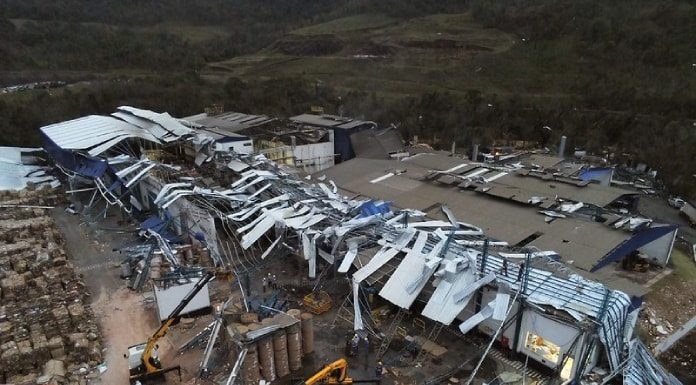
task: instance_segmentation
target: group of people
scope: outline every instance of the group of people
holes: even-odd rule
[[[264,294],[269,287],[273,290],[275,290],[279,288],[277,281],[277,278],[275,274],[268,273],[268,275],[267,276],[262,278],[263,293],[264,291]]]
[[[362,340],[357,333],[352,333],[352,338],[350,333],[348,333],[346,344],[347,351],[347,355],[352,357],[357,355],[359,351],[361,342],[362,341],[364,342],[366,354],[369,354],[369,339],[366,335]]]
[[[361,338],[358,333],[348,332],[346,336],[346,354],[351,357],[355,357],[359,355],[361,350],[361,345],[364,345],[365,359],[365,369],[367,369],[368,358],[369,358],[370,341],[367,335]],[[375,370],[376,378],[381,381],[381,378],[384,370],[384,366],[382,362],[378,360]]]
[[[519,266],[517,277],[515,281],[515,282],[519,282],[522,278],[525,270],[525,262],[522,262]],[[502,266],[499,272],[506,277],[508,277],[508,260],[504,258],[502,264]]]

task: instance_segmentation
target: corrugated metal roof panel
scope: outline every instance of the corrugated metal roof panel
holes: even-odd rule
[[[157,139],[150,133],[121,120],[112,117],[93,115],[54,124],[40,128],[55,144],[64,149],[76,149],[81,150],[90,148],[119,137],[125,138],[130,137],[139,137],[151,141],[157,142]]]
[[[158,138],[170,141],[177,138],[169,133],[169,132],[157,124],[153,122],[146,119],[140,118],[129,113],[125,112],[120,112],[116,112],[111,114],[113,116],[124,121],[144,130],[150,133],[154,136]]]
[[[122,106],[117,108],[117,110],[128,112],[136,116],[156,123],[166,130],[177,136],[181,136],[193,133],[193,130],[185,126],[171,116],[167,113],[157,113],[149,110],[145,110],[127,106]]]
[[[293,122],[303,124],[314,125],[324,127],[333,127],[337,126],[346,122],[346,120],[342,120],[330,119],[321,115],[306,114],[303,114],[288,118]]]
[[[636,339],[630,342],[629,355],[626,366],[623,372],[623,382],[627,385],[682,385],[682,383],[663,368],[642,342]]]
[[[338,128],[345,129],[350,129],[366,125],[376,126],[374,123],[365,121],[357,120],[353,120],[353,121],[339,125]]]
[[[468,300],[456,302],[455,295],[468,286],[475,282],[477,277],[474,270],[473,262],[470,267],[457,273],[447,276],[439,282],[438,286],[423,310],[422,315],[446,325],[449,325],[466,306],[468,304]]]

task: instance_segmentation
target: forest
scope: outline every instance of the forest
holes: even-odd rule
[[[688,0],[620,0],[609,2],[585,0],[484,0],[456,1],[300,0],[226,1],[220,0],[86,1],[7,0],[0,3],[0,86],[41,79],[72,80],[75,84],[65,88],[0,95],[0,142],[4,145],[39,145],[36,129],[45,124],[93,113],[109,113],[118,105],[128,104],[181,116],[197,113],[213,103],[222,103],[228,110],[286,116],[307,111],[311,105],[320,104],[330,113],[340,110],[349,115],[397,125],[405,137],[448,138],[448,143],[433,143],[448,148],[453,138],[461,148],[502,138],[532,140],[543,146],[553,146],[561,134],[568,136],[571,144],[598,153],[613,152],[622,163],[644,162],[656,168],[664,183],[673,191],[694,197],[696,165],[688,149],[696,145],[696,44],[696,6]],[[400,21],[431,14],[468,12],[483,27],[503,31],[521,42],[508,52],[476,56],[477,63],[490,71],[491,86],[458,84],[456,90],[425,91],[396,96],[349,87],[338,80],[326,82],[324,91],[317,94],[314,79],[300,76],[212,79],[201,74],[209,63],[260,51],[293,30],[352,15],[383,14]],[[514,85],[524,81],[525,87],[494,88],[498,81]]]

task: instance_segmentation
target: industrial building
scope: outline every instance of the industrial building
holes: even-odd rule
[[[364,357],[386,363],[403,360],[402,352],[394,349],[396,339],[419,341],[408,365],[426,372],[427,356],[444,331],[465,340],[477,332],[489,336],[474,356],[476,364],[467,372],[468,380],[498,378],[478,370],[494,351],[510,352],[521,361],[533,361],[541,374],[535,381],[557,383],[622,382],[628,384],[681,384],[658,364],[633,333],[645,288],[619,275],[614,263],[636,252],[659,266],[667,263],[677,229],[619,213],[630,191],[548,172],[551,166],[491,165],[433,153],[407,154],[392,130],[377,130],[374,123],[329,116],[302,115],[290,119],[295,127],[247,127],[226,133],[222,122],[240,120],[270,124],[269,119],[200,116],[177,120],[168,115],[122,106],[111,116],[91,116],[41,128],[47,154],[63,172],[78,211],[95,222],[114,213],[139,222],[140,244],[121,248],[130,286],[137,291],[151,281],[160,296],[166,286],[195,281],[210,269],[233,280],[222,287],[224,299],[204,337],[196,336],[191,341],[205,340],[199,375],[218,371],[222,383],[258,384],[260,379],[270,382],[301,369],[302,357],[316,349],[302,337],[327,338],[345,319],[352,334],[376,346]],[[295,265],[298,273],[278,277],[309,311],[330,286],[334,300],[332,323],[318,309],[314,319],[327,327],[313,331],[307,317],[265,293],[268,285],[278,286],[276,275],[265,275],[274,263],[289,271]],[[294,152],[303,145],[332,146],[340,164],[321,160],[328,151]],[[231,144],[238,137],[252,138],[255,152],[237,151]],[[221,358],[227,364],[216,368],[211,357],[219,344],[226,344],[230,353]],[[407,322],[423,325],[418,339],[400,335]],[[238,303],[249,321],[223,316]],[[158,320],[171,308],[170,298],[158,304]],[[387,317],[379,323],[373,307],[380,305]],[[297,168],[308,171],[306,178],[296,176]],[[409,381],[395,372],[392,381]],[[278,155],[285,146],[293,156]],[[466,352],[450,351],[444,354],[455,357]]]

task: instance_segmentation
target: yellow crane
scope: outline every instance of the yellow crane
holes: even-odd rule
[[[380,379],[358,380],[353,379],[347,376],[347,369],[348,363],[343,357],[331,363],[326,365],[313,375],[303,382],[303,385],[314,385],[318,383],[329,385],[347,385],[357,383],[363,383],[372,382],[379,383]]]
[[[179,366],[163,369],[156,353],[158,340],[165,336],[171,325],[178,319],[180,314],[183,310],[203,287],[215,276],[215,272],[209,271],[198,281],[155,332],[146,342],[128,347],[128,354],[125,355],[129,362],[130,380],[132,384],[161,376],[170,371],[176,370],[180,370]]]

